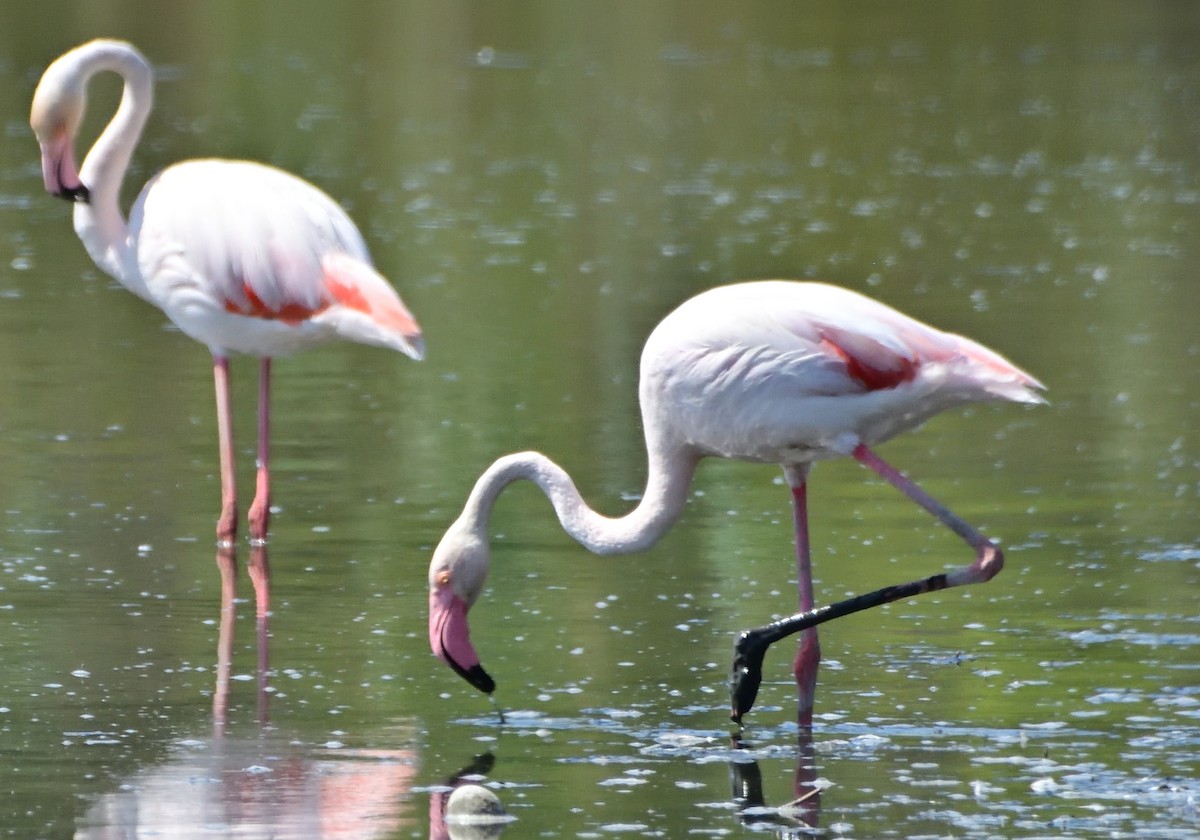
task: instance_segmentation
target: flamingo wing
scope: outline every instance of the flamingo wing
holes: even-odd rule
[[[642,361],[641,398],[648,428],[670,428],[673,436],[706,454],[779,463],[846,454],[848,441],[877,443],[917,425],[943,409],[967,402],[998,399],[1040,403],[1037,381],[996,354],[971,341],[928,326],[854,292],[818,283],[762,281],[716,288],[689,300],[662,321],[648,340]]]
[[[964,337],[936,329],[879,302],[850,290],[819,283],[766,282],[756,285],[772,305],[759,305],[764,317],[780,324],[786,339],[775,333],[771,341],[787,346],[802,346],[823,358],[829,372],[840,374],[844,394],[891,390],[924,376],[974,390],[977,398],[998,398],[1024,402],[1043,402],[1035,392],[1045,387],[1037,380],[987,347]]]

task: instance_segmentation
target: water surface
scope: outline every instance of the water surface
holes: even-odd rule
[[[516,819],[506,836],[1165,837],[1195,835],[1200,733],[1197,370],[1200,18],[1186,3],[964,4],[952,10],[876,4],[417,5],[213,4],[161,14],[122,2],[49,14],[41,4],[13,3],[0,45],[0,524],[0,769],[8,837],[145,836],[441,837],[443,794],[464,778],[492,785]],[[638,352],[653,323],[691,293],[733,279],[773,276],[829,279],[991,345],[1048,383],[1050,407],[988,406],[942,416],[882,453],[1007,547],[1008,568],[986,587],[940,593],[827,625],[814,738],[798,737],[786,648],[771,654],[762,695],[739,741],[727,721],[726,672],[734,632],[790,611],[794,602],[787,489],[771,467],[707,462],[677,528],[652,551],[626,558],[595,559],[564,536],[537,490],[515,486],[496,509],[493,574],[472,623],[508,722],[426,651],[424,575],[430,552],[481,470],[500,453],[536,447],[562,462],[597,508],[615,514],[634,504],[645,474],[635,390]],[[101,33],[134,39],[159,68],[157,100],[126,194],[171,160],[216,154],[265,160],[305,175],[344,203],[428,333],[425,363],[358,346],[327,348],[277,364],[271,615],[257,618],[248,547],[219,563],[211,539],[219,492],[208,354],[91,266],[71,230],[68,207],[43,195],[27,104],[42,68],[66,48]],[[895,492],[850,462],[819,465],[810,491],[819,601],[965,564],[963,547]],[[234,367],[242,482],[250,482],[255,365],[244,359]],[[84,133],[99,129],[119,89],[98,79]]]

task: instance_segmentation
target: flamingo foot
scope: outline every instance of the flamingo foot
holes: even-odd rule
[[[216,531],[218,546],[224,548],[232,547],[236,538],[237,526],[237,516],[236,505],[232,500],[223,503],[222,510],[217,523]]]
[[[269,502],[264,498],[256,497],[248,512],[248,518],[250,530],[251,545],[266,545],[269,522]]]

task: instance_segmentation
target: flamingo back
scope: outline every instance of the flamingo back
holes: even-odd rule
[[[640,394],[646,429],[664,437],[660,445],[687,447],[704,454],[761,462],[798,463],[847,454],[858,442],[873,445],[916,426],[948,407],[976,401],[1001,400],[1040,402],[1041,383],[994,352],[973,341],[938,330],[855,292],[817,282],[758,281],[719,287],[695,296],[662,320],[648,340],[642,357]]]

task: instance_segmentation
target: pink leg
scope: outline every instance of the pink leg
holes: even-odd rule
[[[859,444],[852,453],[857,460],[878,474],[931,514],[965,541],[976,553],[976,559],[972,564],[945,574],[945,587],[985,582],[1001,571],[1004,562],[1002,552],[996,545],[938,501],[934,499],[912,481],[878,456],[865,445]]]
[[[227,357],[213,354],[219,445],[219,453],[222,496],[221,511],[217,526],[217,536],[219,544],[231,545],[236,536],[237,524],[237,506],[233,455],[232,422],[229,382],[229,366]]]
[[[264,543],[267,537],[270,501],[269,483],[269,439],[270,417],[269,399],[270,387],[270,358],[263,357],[260,366],[259,399],[258,452],[256,464],[256,493],[248,514],[252,542]]]
[[[817,628],[813,626],[801,632],[799,647],[793,666],[798,692],[798,722],[801,727],[811,727],[816,684],[820,658],[820,649]],[[794,523],[796,538],[797,580],[800,610],[806,612],[815,608],[812,579],[811,558],[806,499],[807,483],[802,476],[800,483],[792,486]]]
[[[761,683],[763,658],[770,645],[796,633],[805,633],[821,623],[895,601],[956,586],[986,582],[1001,571],[1005,558],[997,546],[861,443],[851,452],[856,459],[881,476],[964,540],[975,552],[975,559],[970,565],[921,579],[887,587],[818,608],[804,608],[800,613],[739,634],[735,646],[730,682],[731,718],[740,724],[744,715],[752,708]],[[803,603],[803,587],[807,570],[807,521],[800,513],[804,499],[803,476],[788,473],[797,507],[796,519],[798,554]],[[798,685],[807,673],[804,669],[811,661],[813,683],[820,652],[806,653],[802,636],[801,651],[797,658],[796,673]],[[801,724],[805,719],[805,687],[801,683]],[[811,688],[808,698],[807,718],[811,723]]]

